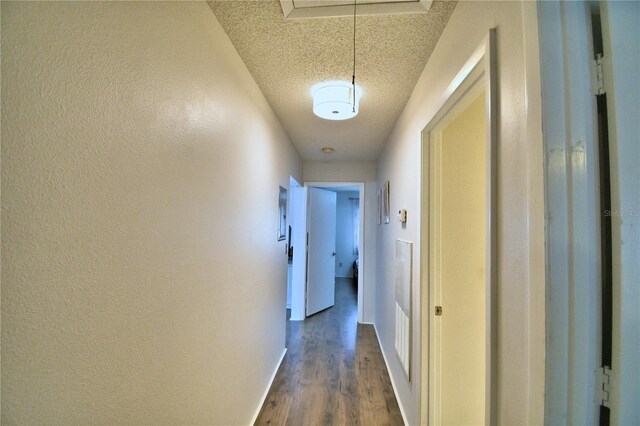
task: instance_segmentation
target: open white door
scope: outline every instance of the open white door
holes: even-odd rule
[[[335,249],[336,227],[336,192],[310,187],[308,192],[309,196],[307,230],[308,228],[308,261],[306,315],[309,316],[335,304]]]

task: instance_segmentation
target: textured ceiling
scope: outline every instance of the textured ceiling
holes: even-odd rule
[[[329,121],[316,117],[312,111],[312,100],[309,90],[316,83],[328,80],[352,80],[353,19],[349,17],[298,19],[285,19],[278,0],[258,1],[209,1],[211,8],[286,130],[303,159],[309,161],[369,161],[376,160],[397,119],[404,107],[455,6],[455,2],[435,2],[427,13],[358,16],[356,43],[356,82],[363,90],[358,117],[343,121]],[[331,154],[321,153],[321,147],[334,146],[335,152]]]

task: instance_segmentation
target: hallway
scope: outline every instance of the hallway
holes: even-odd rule
[[[473,404],[483,424],[527,425],[564,424],[640,425],[640,261],[640,84],[640,1],[551,2],[543,1],[320,0],[199,1],[59,2],[0,1],[1,327],[0,425],[80,424],[245,425],[385,425],[456,424],[437,412],[445,404],[449,413]],[[306,261],[288,267],[289,251],[306,252],[311,188],[357,189],[359,201],[344,204],[353,228],[353,248],[321,250],[345,275],[355,256],[361,261],[358,287],[349,279],[338,279],[333,308],[323,300],[305,321],[287,322],[287,303],[295,320],[304,319]],[[473,365],[478,392],[468,392],[469,373],[455,368],[471,346],[483,357]],[[482,186],[456,158],[468,159],[473,148],[483,152]],[[483,92],[485,113],[450,127],[456,113],[465,111]],[[485,231],[474,246],[485,260],[468,263],[470,245],[453,219],[467,231]],[[484,275],[483,293],[472,298],[462,273]],[[477,302],[474,319],[483,318],[484,331],[469,328],[467,300]],[[453,128],[460,132],[455,156],[441,155]],[[484,124],[483,149],[466,135]],[[464,242],[464,255],[448,244]],[[465,208],[472,194],[476,210]],[[447,298],[453,289],[465,297]],[[456,268],[460,256],[468,268]]]
[[[287,321],[287,353],[279,370],[256,422],[257,425],[305,424],[310,425],[328,424],[343,425],[403,425],[402,418],[378,342],[372,325],[357,324],[357,296],[351,278],[336,278],[336,305],[300,322]]]

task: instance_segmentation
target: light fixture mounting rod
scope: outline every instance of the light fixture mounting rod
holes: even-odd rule
[[[357,0],[354,0],[354,5],[353,28],[353,72],[352,76],[353,106],[353,112],[355,113],[356,96],[355,91],[355,82],[356,60],[356,22],[357,4]]]

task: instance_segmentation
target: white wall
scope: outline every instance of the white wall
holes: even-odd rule
[[[374,322],[376,274],[376,241],[377,209],[376,168],[376,162],[303,162],[303,178],[305,182],[364,182],[364,246],[363,269],[359,271],[363,278],[363,322]]]
[[[359,193],[356,191],[337,192],[336,215],[336,277],[353,277],[353,262],[358,256],[354,254],[354,242],[353,233],[354,229],[352,205],[353,205],[351,198],[359,198]],[[358,222],[354,225],[358,226]]]
[[[96,423],[123,424],[248,424],[284,349],[286,273],[285,241],[276,242],[278,186],[288,187],[290,174],[301,179],[300,160],[268,104],[205,2],[157,3],[126,2],[2,3],[2,422],[7,424]]]
[[[544,383],[543,357],[545,347],[529,346],[529,272],[544,277],[544,271],[529,271],[528,198],[531,183],[529,175],[527,126],[531,95],[525,91],[529,70],[525,68],[526,59],[523,34],[529,27],[523,20],[526,6],[516,2],[476,2],[458,3],[403,113],[399,119],[378,161],[378,185],[390,180],[391,213],[405,207],[409,211],[406,228],[396,221],[378,227],[376,314],[375,321],[403,409],[410,424],[417,424],[420,395],[420,344],[413,345],[413,379],[409,383],[405,378],[394,352],[394,271],[393,264],[395,239],[399,238],[415,242],[414,277],[420,277],[420,249],[419,244],[421,131],[438,111],[446,89],[491,28],[497,27],[498,131],[497,185],[498,235],[498,305],[497,310],[498,324],[497,419],[500,424],[542,423],[542,411],[529,412],[530,399],[542,399],[539,382]],[[413,324],[413,342],[420,342],[420,306],[416,303]],[[530,314],[539,321],[544,321],[544,310]],[[419,287],[415,286],[415,300],[420,300]],[[537,369],[530,368],[530,363],[536,363]]]

